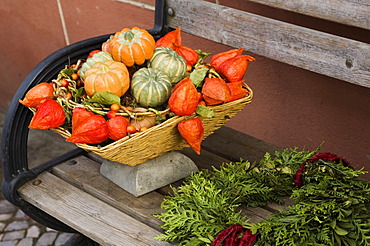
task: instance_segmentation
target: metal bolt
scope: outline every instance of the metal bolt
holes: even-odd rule
[[[41,184],[42,181],[38,179],[35,180],[31,183],[36,186],[37,185]]]
[[[74,165],[78,162],[75,160],[70,160],[65,164],[70,165]]]
[[[172,8],[168,8],[167,13],[169,16],[173,16],[174,14],[174,12]]]
[[[346,58],[345,64],[347,68],[352,68],[353,66],[353,61],[352,60],[348,58],[347,60]]]

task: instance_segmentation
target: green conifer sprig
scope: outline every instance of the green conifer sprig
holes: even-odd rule
[[[300,165],[318,152],[319,148],[313,151],[299,151],[295,148],[276,152],[274,156],[267,152],[260,162],[252,164],[243,160],[233,163],[225,163],[218,169],[211,171],[203,170],[188,177],[181,187],[172,187],[173,194],[166,197],[161,206],[166,212],[154,215],[163,221],[162,228],[165,232],[156,238],[158,239],[189,246],[210,245],[218,233],[233,224],[240,224],[260,235],[254,245],[261,246],[278,245],[289,246],[318,246],[322,245],[329,246],[369,246],[370,230],[370,181],[361,179],[360,175],[366,173],[361,170],[355,170],[342,164],[319,162],[307,163],[304,170],[304,185],[298,189],[294,184],[294,176]],[[288,196],[296,203],[271,216],[265,220],[257,223],[249,223],[247,218],[241,215],[240,206],[263,206],[270,202],[277,202],[282,203],[283,198]]]

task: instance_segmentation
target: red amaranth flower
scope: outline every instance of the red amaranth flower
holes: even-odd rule
[[[310,158],[307,162],[310,162],[319,161],[320,159],[324,161],[328,161],[339,164],[341,160],[343,164],[343,165],[347,167],[351,167],[349,162],[345,159],[334,154],[332,154],[327,152],[325,153],[319,153]]]
[[[303,183],[303,178],[302,180],[303,172],[303,171],[307,162],[302,163],[301,165],[294,176],[294,181],[295,185],[299,188],[302,187]]]
[[[303,163],[301,165],[294,176],[294,181],[295,185],[299,188],[302,187],[303,183],[303,172],[306,164],[309,163],[315,162],[320,160],[325,161],[336,163],[338,164],[338,163],[342,162],[344,166],[351,168],[350,162],[349,162],[345,159],[334,154],[326,152],[327,153],[320,153],[316,154]]]
[[[243,226],[239,224],[235,224],[230,226],[222,231],[218,233],[215,239],[212,243],[211,246],[220,246],[221,244],[225,246],[251,246],[253,245],[256,238],[257,238],[257,234],[253,235],[251,231],[250,230],[243,227]]]
[[[247,230],[244,234],[240,240],[240,241],[238,246],[250,246],[254,245],[254,243],[256,239],[258,234],[254,234],[254,236],[251,231],[252,230]]]

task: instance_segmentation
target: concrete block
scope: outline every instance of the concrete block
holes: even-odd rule
[[[156,158],[135,166],[130,166],[115,162],[104,160],[101,166],[100,171],[101,174],[128,192],[137,197],[177,181],[189,175],[193,172],[197,172],[198,168],[192,160],[184,154],[174,151],[172,151]]]

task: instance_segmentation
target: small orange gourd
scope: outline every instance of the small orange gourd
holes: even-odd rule
[[[98,92],[107,91],[116,95],[120,97],[124,95],[127,90],[129,89],[130,83],[129,73],[127,67],[123,63],[111,60],[108,60],[103,63],[97,62],[90,68],[85,72],[85,80],[84,84],[85,90],[88,96],[92,96]]]
[[[141,65],[147,60],[151,58],[153,55],[155,47],[155,41],[152,35],[144,29],[141,29],[137,27],[133,27],[132,29],[126,28],[123,29],[119,32],[117,32],[109,43],[109,49],[112,56],[114,60],[119,61],[123,63],[129,67],[133,66],[134,64]]]

